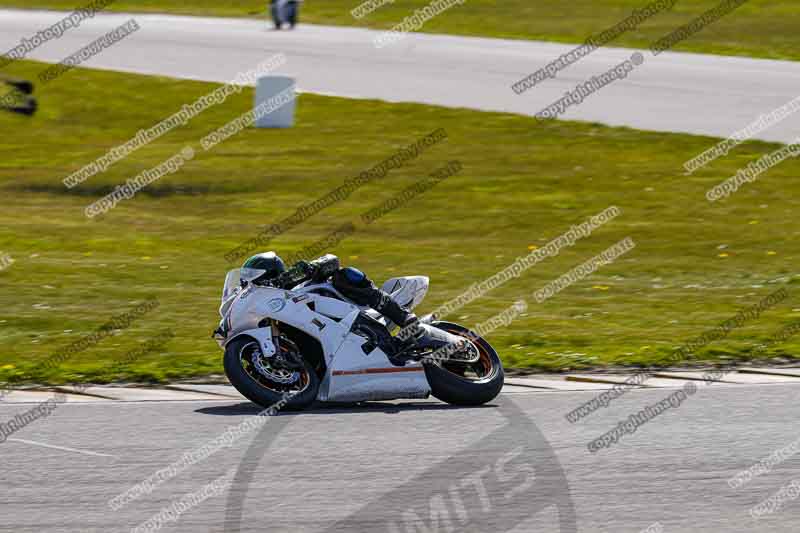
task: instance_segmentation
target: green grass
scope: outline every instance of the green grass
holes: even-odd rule
[[[221,372],[221,354],[209,335],[218,323],[219,292],[228,265],[222,255],[268,224],[274,223],[435,128],[445,128],[450,137],[414,161],[300,224],[268,246],[286,255],[310,245],[351,219],[359,229],[332,251],[379,282],[396,275],[427,274],[432,288],[420,311],[428,311],[581,222],[615,204],[623,214],[591,235],[449,317],[471,326],[500,312],[520,297],[531,302],[526,315],[490,336],[508,366],[551,370],[613,365],[665,364],[671,351],[784,285],[792,296],[757,320],[699,352],[698,361],[746,360],[753,345],[800,317],[797,216],[800,205],[799,162],[785,161],[727,200],[709,205],[704,192],[776,145],[749,143],[692,176],[682,175],[682,163],[714,143],[714,139],[558,121],[542,123],[516,115],[301,95],[296,128],[284,130],[246,130],[99,218],[87,221],[82,210],[110,188],[160,163],[188,144],[198,147],[200,138],[250,108],[252,92],[248,89],[68,192],[60,180],[213,88],[213,84],[78,69],[39,89],[41,112],[32,119],[0,112],[0,186],[5,204],[0,213],[0,249],[17,261],[0,273],[0,378],[18,374],[39,382],[127,380],[159,380]],[[151,296],[161,305],[129,327],[46,372],[40,362]],[[638,244],[632,252],[539,305],[531,293],[628,235]],[[462,161],[463,172],[367,227],[357,217],[452,159]],[[119,367],[111,362],[167,329],[176,334],[163,350]],[[800,346],[800,336],[770,350],[769,357],[794,357]],[[32,80],[45,65],[25,61],[14,65],[14,73]]]
[[[427,23],[421,31],[426,32],[581,43],[589,36],[611,27],[631,15],[632,10],[648,5],[650,0],[534,0],[468,0],[462,5],[453,7]],[[800,3],[768,0],[749,0],[746,4],[677,46],[674,50],[795,60],[800,58]],[[301,17],[302,22],[388,29],[401,22],[415,10],[429,4],[430,0],[396,0],[360,20],[354,19],[350,13],[363,0],[310,0],[303,5]],[[248,17],[266,17],[266,1],[246,0],[117,0],[110,8],[116,11],[139,12],[164,12],[189,15]],[[679,0],[672,11],[656,15],[636,29],[622,35],[609,45],[640,48],[645,47],[718,4],[721,0]],[[49,8],[71,10],[81,3],[74,0],[1,0],[1,6],[31,8]]]

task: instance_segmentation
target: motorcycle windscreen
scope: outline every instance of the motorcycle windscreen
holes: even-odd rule
[[[240,279],[240,269],[239,268],[231,270],[227,273],[223,289],[221,300],[222,303],[226,302],[227,300],[241,284]]]

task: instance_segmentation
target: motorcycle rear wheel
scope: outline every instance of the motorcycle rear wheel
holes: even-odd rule
[[[258,341],[250,337],[236,338],[226,346],[223,364],[226,375],[233,386],[244,396],[251,401],[265,408],[276,406],[288,410],[302,410],[311,405],[316,399],[320,384],[318,377],[308,362],[303,360],[304,369],[296,371],[296,378],[292,381],[294,373],[269,367],[272,372],[268,375],[259,371],[252,362],[253,350],[260,350]]]
[[[470,406],[482,405],[494,399],[500,392],[504,384],[504,371],[498,355],[488,342],[467,328],[454,323],[440,321],[431,324],[454,335],[466,338],[473,342],[481,355],[476,363],[464,363],[453,361],[444,361],[436,363],[424,363],[425,372],[430,386],[432,395],[440,400],[453,405]]]

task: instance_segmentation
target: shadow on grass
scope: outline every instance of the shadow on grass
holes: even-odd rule
[[[111,193],[116,189],[117,185],[82,186],[69,189],[60,183],[56,184],[32,184],[8,187],[8,189],[31,193],[40,193],[84,197],[100,197]],[[222,190],[211,186],[194,184],[172,185],[163,184],[156,186],[149,186],[135,193],[153,197],[163,197],[175,195],[197,195],[218,194],[224,192],[248,192],[252,189],[243,189],[239,191]]]

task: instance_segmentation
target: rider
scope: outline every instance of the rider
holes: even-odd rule
[[[312,280],[320,282],[330,278],[335,289],[358,305],[367,306],[377,311],[399,326],[408,335],[403,335],[402,341],[413,342],[421,332],[418,327],[419,321],[416,315],[402,307],[387,293],[377,288],[371,280],[361,271],[352,267],[340,268],[339,259],[330,253],[311,262],[299,261],[287,270],[283,260],[272,251],[251,256],[244,264],[241,270],[241,281],[257,284],[271,284],[289,289],[305,281]]]
[[[288,22],[292,30],[296,26],[299,7],[299,3],[303,0],[270,0],[270,9],[276,29],[280,30],[283,24]]]

